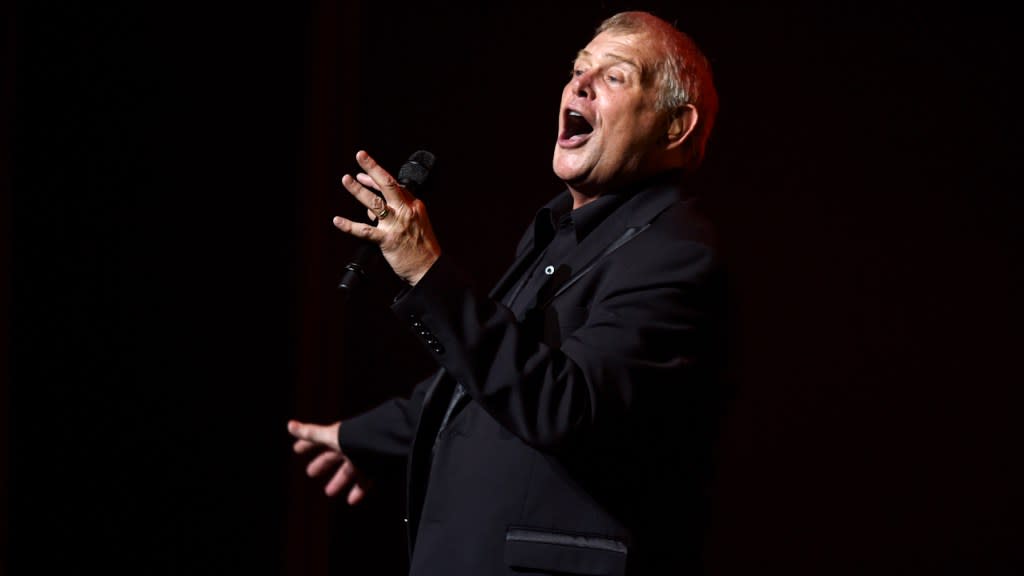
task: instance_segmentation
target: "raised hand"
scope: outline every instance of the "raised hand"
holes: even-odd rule
[[[356,153],[356,161],[364,171],[354,178],[346,173],[342,178],[342,185],[362,204],[367,208],[367,214],[371,221],[376,221],[376,226],[366,223],[360,223],[338,216],[333,219],[334,225],[341,231],[376,243],[391,268],[399,277],[410,285],[414,285],[421,279],[440,256],[441,250],[430,223],[424,204],[398,182],[395,178],[363,150]],[[373,190],[379,191],[381,195],[375,194]]]

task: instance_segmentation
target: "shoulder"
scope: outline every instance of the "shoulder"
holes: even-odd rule
[[[713,252],[717,244],[717,235],[713,223],[702,210],[696,199],[681,199],[673,204],[651,221],[651,232],[660,238],[669,241],[684,243],[696,243]]]
[[[715,228],[710,220],[693,199],[680,199],[670,204],[637,229],[635,239],[623,246],[616,258],[616,265],[623,268],[622,273],[636,279],[645,278],[655,282],[667,282],[702,283],[719,274],[721,266]]]

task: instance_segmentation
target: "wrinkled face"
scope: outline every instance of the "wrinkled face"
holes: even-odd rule
[[[649,63],[653,61],[652,49],[644,43],[646,36],[605,32],[597,36],[578,54],[570,80],[563,89],[559,120],[559,131],[553,158],[553,170],[570,188],[588,195],[599,194],[650,173],[664,129],[663,115],[655,109],[656,95],[652,71]]]

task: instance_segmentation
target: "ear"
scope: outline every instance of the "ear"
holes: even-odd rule
[[[675,110],[670,119],[665,133],[666,143],[666,150],[671,150],[679,147],[692,132],[697,123],[698,117],[698,113],[696,109],[693,105],[688,104]]]

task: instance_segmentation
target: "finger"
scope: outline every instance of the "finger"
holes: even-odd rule
[[[304,439],[298,439],[293,445],[293,450],[295,453],[302,454],[307,452],[319,445]]]
[[[370,176],[364,173],[360,172],[356,176],[357,181],[373,191],[380,192],[379,188]]]
[[[398,205],[405,200],[404,195],[405,191],[391,174],[378,165],[376,161],[365,151],[360,150],[356,155],[356,160],[359,165],[368,175],[389,204]]]
[[[347,503],[350,505],[355,505],[365,497],[366,491],[362,485],[362,484],[357,482],[350,491],[347,498]]]
[[[328,496],[334,496],[344,489],[352,480],[355,473],[355,469],[351,462],[346,460],[325,487],[325,491]]]
[[[307,446],[301,441],[305,441],[317,445],[325,446],[338,452],[339,448],[337,438],[340,423],[338,422],[328,425],[322,425],[305,423],[295,420],[289,420],[287,426],[290,433],[300,441],[295,443],[294,448],[296,452],[305,452],[312,446]]]
[[[362,204],[369,209],[378,212],[385,206],[385,199],[372,190],[372,180],[363,174],[358,175],[365,178],[368,182],[362,183],[347,174],[342,176],[342,185]]]
[[[334,468],[344,460],[340,453],[331,451],[326,451],[320,454],[309,463],[306,468],[307,475],[311,477],[316,477],[321,475],[326,471]]]
[[[322,435],[322,426],[318,425],[305,423],[295,420],[289,420],[287,425],[289,433],[301,440],[305,440],[313,442],[319,442]]]
[[[383,243],[385,237],[385,233],[369,224],[363,223],[357,223],[342,217],[335,217],[333,220],[334,225],[341,231],[356,237],[366,239],[377,244]]]

